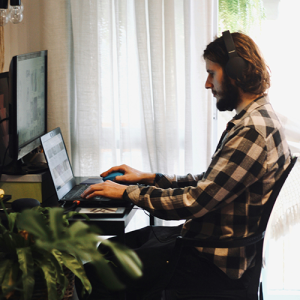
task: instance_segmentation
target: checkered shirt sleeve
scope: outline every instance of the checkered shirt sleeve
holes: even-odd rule
[[[136,186],[129,186],[126,190],[124,197],[129,199],[137,205],[147,210],[156,217],[168,220],[175,220],[186,219],[182,234],[188,237],[194,237],[218,239],[247,236],[256,231],[259,221],[263,206],[267,200],[274,185],[290,161],[290,153],[280,124],[271,106],[264,97],[257,101],[253,102],[231,121],[232,127],[213,156],[207,171],[203,174],[194,176],[190,174],[182,177],[157,174],[155,186],[140,187]],[[199,248],[199,250],[209,257],[213,262],[231,278],[240,278],[243,273],[251,264],[255,253],[254,249],[237,248],[231,249],[215,249]]]

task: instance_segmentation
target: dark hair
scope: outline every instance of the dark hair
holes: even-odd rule
[[[266,91],[270,86],[270,69],[266,64],[258,47],[254,41],[250,37],[246,35],[241,33],[236,32],[231,34],[236,48],[237,54],[245,60],[247,64],[246,68],[243,72],[242,78],[236,80],[236,86],[240,87],[243,92],[256,94],[258,95],[266,92]],[[221,65],[225,73],[225,66],[229,59],[223,37],[219,37],[209,44],[204,51],[203,57]]]

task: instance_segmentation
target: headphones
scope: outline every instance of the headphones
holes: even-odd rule
[[[228,53],[229,59],[225,67],[225,71],[228,76],[235,80],[241,78],[243,72],[246,68],[246,61],[237,54],[235,46],[231,35],[229,31],[229,30],[226,31],[222,33],[222,34],[225,45]]]

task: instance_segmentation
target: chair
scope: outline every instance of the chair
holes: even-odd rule
[[[208,299],[214,300],[221,299],[231,299],[242,300],[240,299],[254,300],[263,299],[262,290],[262,282],[261,284],[260,279],[262,264],[262,256],[264,237],[268,221],[273,207],[277,197],[285,181],[297,160],[297,157],[293,157],[291,162],[276,184],[264,209],[258,230],[255,234],[248,237],[224,240],[218,240],[212,241],[186,238],[179,236],[176,241],[174,252],[168,266],[168,278],[166,278],[166,288],[164,292],[164,300],[170,300],[185,299],[185,300]],[[186,290],[184,286],[177,286],[176,291],[168,289],[167,284],[171,278],[176,268],[177,263],[179,260],[183,247],[198,247],[221,248],[229,248],[249,246],[249,245],[257,244],[256,245],[255,267],[245,272],[243,276],[250,276],[250,279],[248,288],[232,290],[217,290],[210,294],[201,292]],[[251,272],[251,276],[248,274]]]

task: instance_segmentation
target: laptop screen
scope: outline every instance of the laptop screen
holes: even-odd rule
[[[48,133],[48,138],[43,140],[44,137],[42,137],[42,142],[44,151],[52,177],[55,188],[58,193],[62,189],[64,190],[65,185],[71,181],[74,177],[63,140],[60,130],[53,130],[50,135]]]

